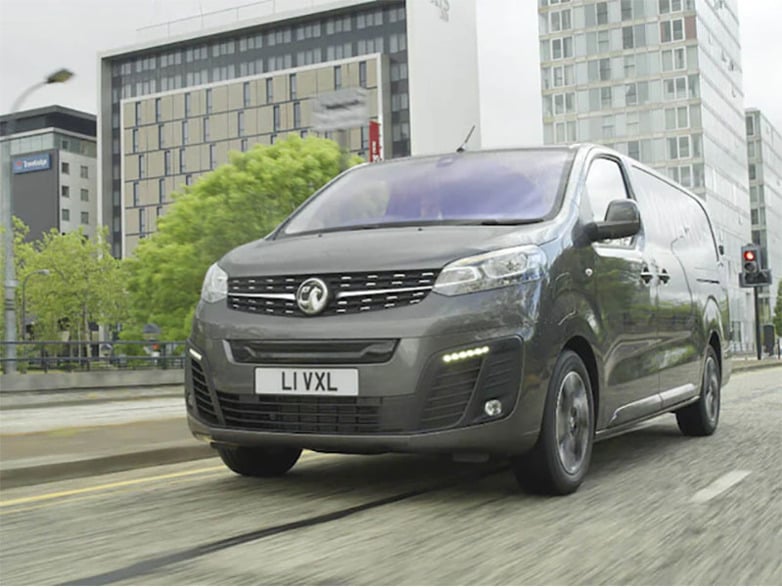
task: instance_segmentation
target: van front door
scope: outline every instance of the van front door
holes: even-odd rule
[[[599,426],[614,426],[631,421],[660,409],[658,366],[655,361],[654,350],[656,342],[656,301],[653,294],[654,280],[657,269],[646,249],[646,238],[643,232],[633,238],[593,242],[594,260],[595,307],[600,324],[603,369],[601,382]],[[624,171],[619,161],[601,157],[591,161],[585,184],[585,201],[590,209],[583,212],[586,221],[603,220],[610,201],[629,197]]]

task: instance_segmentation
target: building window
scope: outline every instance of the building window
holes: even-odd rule
[[[755,136],[755,121],[753,116],[746,116],[746,134],[749,136]],[[67,173],[65,170],[63,173]]]
[[[363,88],[367,88],[367,62],[363,61],[359,63],[359,86]]]
[[[551,39],[551,53],[552,59],[556,60],[565,58],[569,58],[573,56],[573,41],[572,37],[564,37],[566,38]]]
[[[621,0],[621,20],[624,21],[632,20],[633,18],[632,0]]]
[[[179,168],[180,173],[186,171],[186,158],[185,149],[183,148],[179,150]]]
[[[684,19],[675,19],[673,20],[665,21],[660,23],[661,31],[661,43],[680,41],[684,39]]]
[[[572,28],[571,10],[569,9],[550,13],[550,32],[557,32],[570,29]]]
[[[155,102],[155,121],[158,122],[161,120],[162,113],[161,112],[161,99],[156,97]]]
[[[69,221],[70,219],[70,213],[69,209],[62,208],[61,213],[61,217],[62,221]]]
[[[242,110],[237,113],[237,128],[238,136],[243,136],[245,132],[245,114]]]
[[[142,154],[138,156],[138,175],[141,179],[145,176],[145,164],[144,155]]]
[[[636,160],[640,160],[641,152],[640,145],[640,141],[634,140],[636,141],[628,141],[628,156]]]
[[[61,173],[67,175],[68,175],[70,170],[70,166],[68,162],[61,162]]]
[[[289,89],[290,99],[293,100],[297,99],[297,77],[295,73],[289,75]]]
[[[192,102],[192,98],[190,93],[189,92],[184,94],[184,108],[185,116],[188,117],[191,115]]]
[[[188,186],[192,185],[192,175],[188,174],[185,178],[185,184]]]
[[[144,238],[146,231],[146,213],[145,215],[146,210],[143,208],[138,209],[139,229],[139,234],[140,238]]]
[[[183,120],[181,127],[181,136],[182,144],[187,145],[189,142],[189,124],[187,120]]]
[[[553,96],[554,110],[554,115],[559,115],[576,111],[575,110],[575,93],[571,92],[572,93],[556,94]]]
[[[207,113],[211,113],[213,109],[213,97],[212,90],[207,88],[206,93],[206,111]]]
[[[214,169],[215,168],[217,163],[216,160],[216,145],[212,144],[209,147],[209,149],[210,169]]]
[[[611,79],[611,60],[607,58],[599,60],[599,79],[602,81],[607,81]]]
[[[342,71],[341,66],[337,65],[338,66],[334,66],[333,74],[334,82],[334,88],[339,90],[342,86]]]
[[[664,100],[672,100],[687,99],[688,95],[687,88],[687,77],[680,77],[676,78],[664,79]]]
[[[595,4],[596,16],[596,21],[598,25],[607,24],[608,22],[608,2],[599,2]]]
[[[266,88],[266,100],[267,104],[273,102],[274,98],[273,85],[273,78],[267,78],[265,82]]]
[[[689,126],[689,108],[685,106],[683,107],[665,109],[666,130],[674,130],[688,128]]]
[[[137,126],[141,124],[141,104],[140,102],[136,102],[134,106],[135,114],[135,125]]]
[[[301,103],[296,101],[293,105],[293,128],[299,128],[301,125]]]
[[[137,207],[139,204],[140,195],[139,192],[139,184],[138,182],[134,182],[132,188],[133,207]]]
[[[601,108],[611,108],[612,104],[612,89],[609,85],[608,87],[603,87],[600,89],[601,99]]]
[[[164,174],[166,175],[170,175],[171,173],[171,151],[165,151],[164,156]]]
[[[161,178],[158,183],[159,183],[159,202],[162,203],[165,201],[165,179]]]
[[[81,188],[80,193],[80,197],[81,201],[89,201],[89,194],[88,189]]]
[[[241,140],[241,145],[240,147],[242,152],[246,152],[248,149],[248,140],[245,138]]]
[[[81,214],[81,224],[86,225],[90,224],[89,223],[89,213],[86,211],[82,211]]]
[[[207,142],[210,138],[210,130],[209,119],[208,117],[203,119],[203,140]]]
[[[69,198],[70,196],[70,190],[69,186],[65,185],[61,185],[61,196],[64,198]]]
[[[668,71],[681,70],[686,69],[686,51],[684,47],[666,50],[661,52],[661,61],[662,71],[666,72]]]
[[[685,159],[691,157],[691,145],[689,136],[672,137],[668,139],[668,151],[669,159]]]
[[[273,129],[276,133],[280,128],[280,106],[276,104],[273,108]]]
[[[659,10],[660,14],[665,14],[673,12],[678,12],[682,11],[683,7],[683,0],[659,0]]]
[[[754,164],[749,164],[748,171],[750,180],[756,180],[757,178],[757,169],[755,164],[753,163]]]
[[[163,126],[162,124],[158,126],[158,136],[159,148],[163,148],[165,146],[164,131],[164,124]]]
[[[138,129],[133,129],[132,132],[132,149],[134,153],[137,153],[139,149],[139,133]]]

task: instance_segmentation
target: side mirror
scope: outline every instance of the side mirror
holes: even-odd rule
[[[598,222],[591,222],[585,227],[590,239],[594,241],[623,238],[634,236],[640,231],[641,225],[640,214],[636,202],[628,199],[610,201],[607,209],[605,220]]]

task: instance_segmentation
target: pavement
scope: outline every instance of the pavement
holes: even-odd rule
[[[124,471],[138,468],[204,459],[215,456],[214,450],[194,438],[187,428],[182,386],[171,385],[147,388],[46,392],[0,393],[0,488],[5,489],[27,485]],[[782,370],[782,361],[775,359],[734,361],[734,373],[778,367]]]

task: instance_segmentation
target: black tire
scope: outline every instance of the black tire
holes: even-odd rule
[[[713,347],[709,346],[706,354],[699,398],[697,402],[676,411],[677,422],[680,430],[685,436],[708,436],[713,434],[718,427],[721,398],[721,374],[717,355]]]
[[[297,448],[281,447],[217,447],[218,452],[225,465],[234,472],[244,476],[255,477],[273,477],[280,476],[286,473],[295,465],[301,454],[302,450]]]
[[[512,470],[520,486],[527,492],[554,495],[565,495],[575,492],[581,484],[589,467],[594,439],[594,400],[588,373],[583,362],[575,352],[565,350],[557,360],[548,388],[540,434],[537,443],[530,452],[512,459]]]

